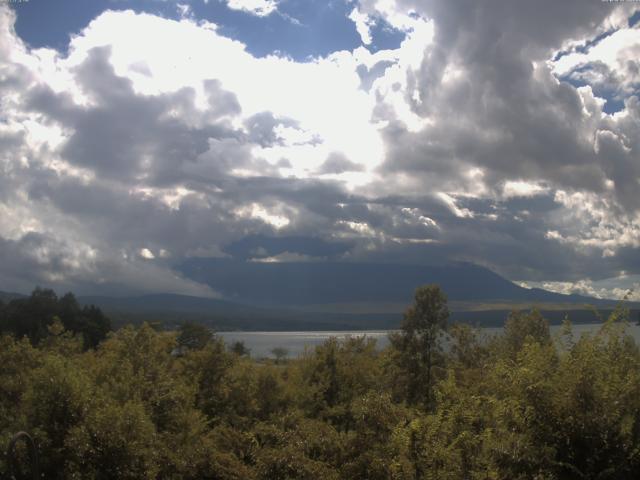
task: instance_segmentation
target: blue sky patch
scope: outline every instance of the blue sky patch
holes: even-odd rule
[[[401,42],[405,39],[406,35],[405,33],[391,26],[387,21],[382,18],[377,18],[370,31],[372,38],[372,43],[366,47],[373,53],[380,50],[395,49],[399,48]]]
[[[616,91],[606,88],[596,84],[590,84],[584,80],[573,75],[576,71],[585,71],[589,69],[591,65],[585,65],[575,70],[568,75],[560,77],[559,80],[568,83],[576,88],[587,86],[591,86],[594,95],[607,101],[603,107],[603,111],[608,114],[612,114],[624,109],[624,99],[620,98]]]
[[[196,18],[205,19],[221,25],[221,34],[245,43],[249,52],[258,57],[264,56],[276,52],[286,55],[298,61],[303,61],[314,57],[325,56],[335,51],[356,49],[361,43],[353,22],[347,17],[352,8],[343,1],[329,1],[290,0],[279,4],[278,11],[266,17],[259,17],[243,12],[231,10],[217,2],[211,2],[207,5],[196,3],[192,4]]]
[[[286,0],[279,3],[277,11],[262,17],[244,11],[231,9],[221,0],[197,0],[181,2],[154,0],[93,0],[89,1],[71,0],[32,0],[13,4],[17,13],[16,30],[19,36],[33,48],[50,47],[65,52],[71,35],[79,33],[93,19],[106,10],[122,10],[131,9],[137,12],[145,12],[173,19],[180,19],[179,3],[189,5],[192,16],[196,19],[209,21],[218,25],[220,34],[242,42],[254,56],[260,57],[276,53],[300,62],[341,50],[353,50],[363,44],[353,22],[348,17],[355,5],[345,0]],[[383,49],[397,48],[405,37],[404,33],[394,28],[379,17],[371,28],[372,44],[366,47],[373,52]]]

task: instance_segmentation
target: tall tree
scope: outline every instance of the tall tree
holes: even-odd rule
[[[440,340],[441,333],[446,329],[449,313],[446,296],[437,284],[420,286],[415,293],[414,304],[406,310],[401,326],[401,331],[390,335],[390,341],[395,351],[398,365],[404,375],[407,399],[411,403],[423,403],[428,409],[432,404],[433,370],[435,356],[441,351]]]

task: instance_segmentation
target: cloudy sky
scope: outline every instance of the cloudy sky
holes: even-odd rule
[[[175,292],[210,296],[216,293],[176,272],[181,262],[190,257],[233,257],[249,261],[360,261],[426,264],[466,260],[488,267],[514,281],[561,291],[615,297],[636,284],[635,298],[640,298],[640,4],[594,0],[539,1],[321,0],[95,0],[1,0],[0,5],[0,289],[27,292],[37,284],[84,293]]]

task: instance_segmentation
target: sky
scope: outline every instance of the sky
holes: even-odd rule
[[[631,288],[631,297],[640,300],[640,4],[583,0],[520,2],[459,0],[131,0],[1,0],[0,9],[0,290],[28,292],[37,284],[80,293],[112,294],[162,292],[217,296],[215,291],[180,274],[180,264],[192,257],[220,257],[254,261],[318,261],[432,264],[463,261],[485,266],[521,285],[619,299]]]

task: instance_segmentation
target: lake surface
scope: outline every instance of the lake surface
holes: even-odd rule
[[[290,357],[296,357],[303,353],[306,348],[312,348],[321,344],[331,337],[342,339],[349,337],[359,336],[376,339],[378,348],[384,348],[389,345],[388,336],[389,330],[381,330],[377,331],[327,331],[293,332],[220,332],[216,333],[229,345],[236,341],[242,341],[249,350],[253,358],[273,357],[271,350],[278,347],[287,348]],[[602,324],[575,324],[573,328],[574,339],[583,334],[596,332]],[[640,325],[629,325],[628,332],[632,334],[638,344],[640,342]],[[490,336],[502,333],[502,328],[497,327],[481,328],[484,335]],[[559,332],[560,326],[555,325],[550,328],[553,335]]]

